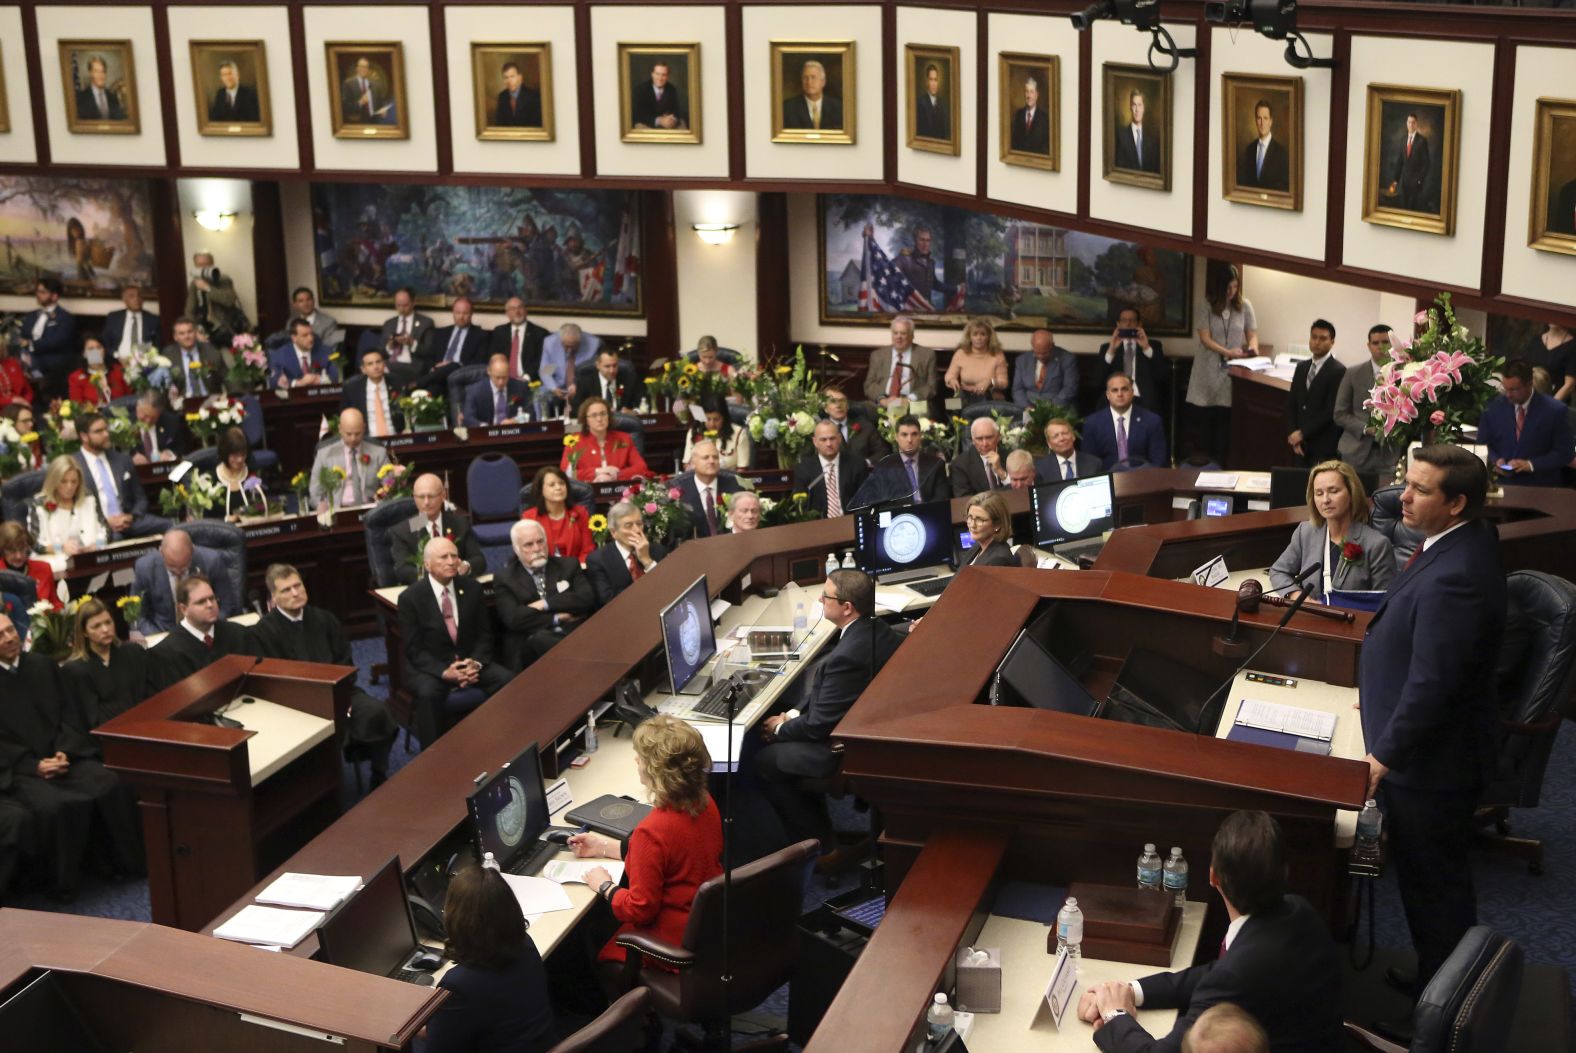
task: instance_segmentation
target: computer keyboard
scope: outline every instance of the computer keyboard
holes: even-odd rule
[[[927,597],[938,597],[954,579],[952,576],[947,576],[906,583],[906,587],[915,592]]]
[[[536,876],[545,864],[558,850],[559,846],[549,841],[540,841],[526,853],[517,856],[505,869],[508,873],[519,876]]]
[[[436,981],[430,972],[419,970],[402,968],[392,974],[392,978],[419,986],[434,986]]]

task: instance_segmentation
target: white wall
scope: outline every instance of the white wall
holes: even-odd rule
[[[23,35],[20,7],[2,7],[0,11],[0,61],[4,74],[3,88],[7,104],[10,132],[0,133],[0,163],[30,164],[36,162],[37,155],[26,58],[23,46]]]
[[[211,252],[221,273],[234,281],[237,293],[248,318],[254,322],[258,319],[254,251],[254,220],[249,181],[213,178],[179,179],[177,185],[185,265],[189,270],[191,257],[197,252],[205,249]],[[236,212],[236,220],[229,230],[221,232],[208,231],[196,222],[193,213],[201,209]],[[184,309],[184,303],[163,304],[160,313],[172,319]]]
[[[151,8],[118,6],[41,6],[35,9],[50,148],[53,161],[60,164],[162,166],[166,163],[162,111]],[[77,134],[67,131],[67,114],[58,45],[60,39],[130,40],[140,132],[131,135]],[[23,93],[12,101],[14,123],[16,104],[27,105],[28,94]],[[8,45],[21,39],[8,37]]]
[[[1321,317],[1335,326],[1337,335],[1334,352],[1339,360],[1352,365],[1366,359],[1366,335],[1371,326],[1383,323],[1410,335],[1415,302],[1410,297],[1387,295],[1376,291],[1294,275],[1252,265],[1243,269],[1244,292],[1255,308],[1260,345],[1272,345],[1276,354],[1307,347],[1310,324]]]
[[[674,198],[676,256],[678,276],[678,335],[680,349],[693,348],[701,335],[714,335],[722,346],[735,348],[753,361],[757,356],[757,297],[756,264],[757,253],[756,194],[725,191],[675,191]],[[727,244],[714,246],[702,242],[691,227],[697,223],[737,224],[739,228]]]
[[[1529,213],[1531,205],[1531,167],[1534,155],[1533,142],[1536,100],[1541,97],[1569,99],[1576,96],[1576,48],[1517,48],[1514,104],[1510,148],[1511,166],[1505,203],[1506,213],[1502,291],[1506,294],[1576,307],[1576,256],[1536,250],[1529,247]]]
[[[315,166],[320,170],[387,171],[437,171],[437,156],[429,17],[426,6],[369,7],[305,7],[304,30]],[[339,105],[339,84],[330,83],[325,42],[402,42],[409,139],[337,139],[333,134],[332,110]]]
[[[892,89],[897,95],[897,123],[887,133],[897,138],[897,179],[902,182],[970,195],[976,193],[976,164],[979,136],[976,126],[978,41],[977,16],[973,11],[898,7],[897,14],[895,60],[897,67],[892,78]],[[960,155],[955,156],[912,149],[907,145],[908,75],[905,49],[908,45],[957,46],[960,52],[957,66]]]
[[[250,7],[227,5],[220,7],[171,7],[167,12],[170,40],[173,84],[181,157],[183,166],[233,168],[244,158],[244,167],[294,169],[300,166],[296,116],[297,111],[287,8],[282,7]],[[190,47],[191,40],[253,40],[262,40],[265,49],[267,82],[273,130],[267,137],[204,136],[199,134]]]
[[[988,16],[987,114],[989,118],[983,142],[988,158],[986,194],[994,199],[1074,214],[1077,210],[1079,113],[1084,105],[1080,80],[1079,33],[1065,16],[1034,16],[993,13]],[[1000,86],[999,57],[1002,51],[1054,55],[1060,58],[1060,170],[1055,172],[1001,162]],[[1042,88],[1042,104],[1049,106],[1049,91]],[[1007,104],[1014,109],[1021,105],[1022,99],[1010,99]]]

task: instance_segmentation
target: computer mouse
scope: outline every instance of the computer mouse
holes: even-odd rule
[[[566,829],[550,829],[543,834],[542,838],[547,841],[559,845],[567,845],[570,837],[574,831]]]
[[[422,952],[417,954],[411,959],[409,968],[426,972],[434,971],[442,965],[443,960],[440,955],[429,952]]]

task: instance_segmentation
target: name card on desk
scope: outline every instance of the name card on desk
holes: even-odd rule
[[[72,571],[101,567],[111,564],[136,559],[150,551],[156,550],[159,546],[159,538],[139,539],[132,543],[115,544],[84,553],[79,553],[71,558],[69,565]]]
[[[1076,998],[1077,984],[1077,971],[1065,949],[1057,950],[1051,978],[1046,988],[1043,1002],[1036,1014],[1037,1018],[1048,1012],[1058,1031],[1069,1004]]]
[[[496,426],[485,426],[480,430],[482,438],[496,439],[527,435],[544,434],[551,430],[554,422],[540,421],[525,422],[505,424]]]
[[[388,450],[435,445],[446,432],[442,431],[432,431],[388,436],[381,440],[381,444]]]

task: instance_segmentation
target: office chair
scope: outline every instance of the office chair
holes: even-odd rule
[[[463,402],[466,389],[487,377],[486,364],[460,366],[450,372],[446,379],[446,390],[450,423],[451,427],[459,425],[463,419]]]
[[[1001,414],[1014,418],[1020,418],[1023,413],[1023,408],[1010,401],[994,400],[984,400],[965,407],[958,413],[971,423],[980,417]]]
[[[238,396],[244,407],[244,414],[241,425],[249,446],[253,465],[259,473],[270,472],[278,468],[280,463],[278,454],[268,448],[262,404],[260,398],[254,394]]]
[[[1414,1036],[1407,1048],[1384,1039],[1351,1021],[1345,1021],[1345,1033],[1363,1048],[1380,1053],[1501,1053],[1505,1051],[1520,991],[1523,971],[1523,952],[1519,946],[1482,925],[1471,928],[1425,988],[1413,1012]]]
[[[7,569],[0,569],[0,592],[17,598],[23,602],[19,611],[15,610],[11,614],[24,614],[39,599],[37,583],[29,574]]]
[[[197,520],[180,525],[194,544],[217,551],[223,558],[225,582],[234,605],[234,609],[224,609],[221,613],[226,617],[232,617],[248,609],[247,584],[247,551],[244,531],[237,525],[219,520]]]
[[[1418,548],[1424,536],[1412,528],[1405,526],[1401,520],[1402,513],[1400,501],[1404,486],[1393,485],[1378,489],[1372,495],[1371,525],[1385,534],[1391,542],[1398,566],[1404,564]]]
[[[619,412],[612,415],[610,426],[613,430],[622,431],[630,435],[635,448],[644,458],[645,452],[645,439],[644,424],[638,416]]]
[[[388,534],[394,527],[407,521],[417,513],[413,497],[405,496],[378,504],[367,513],[363,521],[365,543],[373,588],[385,588],[397,584]]]
[[[643,1048],[646,1038],[646,1029],[650,1005],[650,993],[644,988],[635,988],[616,1000],[594,1020],[551,1048],[547,1053],[628,1053]]]
[[[46,474],[44,468],[20,473],[4,481],[0,486],[0,508],[3,508],[3,519],[24,524],[28,523],[28,509],[31,502],[41,489]]]
[[[510,544],[509,532],[513,524],[520,519],[521,509],[520,500],[521,474],[518,464],[510,457],[500,454],[484,454],[472,460],[466,471],[469,511],[473,531],[483,548],[503,546],[506,550]]]
[[[718,346],[718,360],[732,367],[736,367],[742,364],[744,360],[740,352],[734,349]],[[698,350],[693,349],[684,353],[683,360],[690,363],[699,363]]]
[[[182,460],[189,462],[195,470],[211,474],[215,471],[218,463],[218,452],[216,447],[211,446],[197,448],[185,455]]]
[[[591,484],[571,477],[569,481],[568,504],[579,506],[589,515],[595,513],[595,492]],[[534,506],[534,490],[532,482],[528,482],[519,489],[519,506],[523,510]]]

